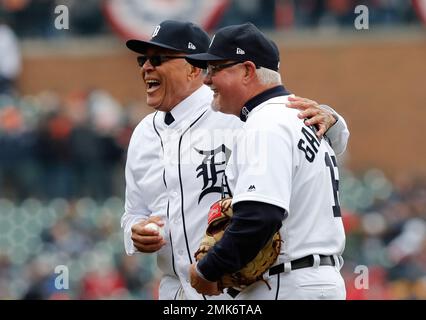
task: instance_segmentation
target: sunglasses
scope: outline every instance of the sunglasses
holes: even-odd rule
[[[208,65],[207,68],[207,75],[212,76],[213,76],[218,72],[226,68],[228,68],[238,64],[239,64],[244,62],[238,61],[236,62],[227,63],[216,65]]]
[[[149,60],[151,65],[154,67],[160,66],[163,63],[170,60],[175,59],[183,59],[186,57],[182,56],[178,56],[160,55],[156,55],[152,56],[138,56],[137,59],[138,64],[140,67],[144,67],[143,66],[147,60]]]

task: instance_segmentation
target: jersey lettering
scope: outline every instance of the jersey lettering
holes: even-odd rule
[[[314,135],[307,130],[305,126],[301,128],[302,133],[305,137],[306,141],[304,139],[300,139],[298,143],[298,148],[305,153],[305,157],[309,162],[313,162],[315,158],[315,156],[318,151],[320,144],[315,135]],[[309,145],[306,145],[308,141]],[[310,129],[314,132],[312,128]]]
[[[335,156],[330,157],[328,153],[326,151],[325,156],[325,162],[327,167],[329,168],[333,191],[334,203],[335,205],[332,206],[333,210],[333,213],[334,217],[341,217],[341,212],[340,208],[338,192],[339,190],[339,181],[336,177],[335,170],[337,171],[337,164]]]
[[[222,193],[221,179],[217,179],[219,175],[224,173],[226,164],[230,156],[231,151],[223,144],[217,148],[213,150],[209,150],[205,151],[194,148],[198,153],[204,156],[202,163],[195,169],[198,173],[196,177],[198,178],[202,177],[203,181],[203,185],[198,201],[199,204],[204,196],[210,193]],[[223,153],[225,157],[225,160],[216,162],[215,156],[217,158],[220,153]]]
[[[302,130],[301,130],[304,135],[306,139],[309,143],[315,152],[316,154],[318,151],[318,147],[319,149],[320,144],[316,136],[310,132],[308,131],[306,127],[302,127]],[[315,132],[313,128],[309,127],[312,131],[313,132]]]
[[[315,158],[315,154],[313,150],[308,146],[306,146],[306,149],[304,146],[306,142],[302,139],[300,139],[298,143],[298,148],[305,153],[305,157],[309,162],[313,162],[313,161]]]

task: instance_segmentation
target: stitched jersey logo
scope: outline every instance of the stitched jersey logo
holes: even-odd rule
[[[256,191],[256,189],[255,185],[250,185],[247,191],[249,192]]]
[[[218,177],[224,173],[226,164],[230,156],[231,151],[223,144],[217,148],[213,150],[201,150],[194,148],[198,153],[204,156],[202,163],[195,169],[198,173],[196,177],[203,179],[203,186],[199,198],[198,203],[200,203],[201,199],[206,195],[210,193],[222,193],[222,189],[221,184],[222,177]],[[219,154],[223,154],[221,158],[223,160],[218,162],[217,158],[221,155]]]

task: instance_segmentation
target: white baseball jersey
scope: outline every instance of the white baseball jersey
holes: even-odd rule
[[[241,121],[236,117],[215,112],[210,107],[213,92],[206,86],[202,87],[175,107],[171,112],[175,121],[168,126],[164,123],[164,113],[158,112],[145,117],[134,131],[129,147],[126,168],[126,192],[125,213],[122,218],[122,225],[125,230],[125,244],[127,253],[133,254],[135,250],[131,238],[131,225],[154,214],[162,216],[166,224],[166,232],[170,234],[166,245],[158,253],[158,264],[164,274],[180,280],[186,299],[204,299],[189,284],[189,265],[194,262],[194,253],[198,248],[207,226],[207,214],[211,204],[220,199],[222,178],[233,141],[234,130],[241,127]],[[160,291],[160,298],[175,299],[177,292],[170,292],[170,287],[166,285]],[[226,299],[229,295],[224,295],[221,299]]]
[[[164,123],[165,112],[157,112],[149,115],[142,120],[133,133],[129,147],[126,168],[126,189],[125,212],[122,219],[126,252],[133,255],[136,251],[131,240],[131,226],[136,223],[153,215],[161,215],[166,223],[167,244],[158,253],[158,265],[164,275],[160,288],[160,299],[176,299],[178,295],[176,282],[179,282],[184,295],[188,299],[204,299],[189,284],[189,266],[194,260],[194,253],[198,248],[207,226],[207,215],[211,204],[220,199],[221,183],[227,160],[231,154],[231,148],[236,142],[234,138],[238,135],[244,122],[234,116],[215,112],[210,108],[212,93],[208,87],[203,86],[171,110],[175,121],[168,126]],[[335,142],[335,148],[344,151],[349,134],[344,119],[340,118],[331,135]],[[225,294],[217,297],[205,297],[210,298],[228,299],[229,295]]]
[[[233,148],[232,155],[226,170],[227,183],[233,195],[233,203],[244,201],[260,201],[280,207],[287,211],[288,217],[284,220],[281,232],[283,243],[281,250],[283,263],[313,254],[330,255],[343,253],[345,238],[338,198],[338,173],[334,151],[324,139],[318,140],[314,132],[297,117],[298,111],[283,107],[288,96],[271,98],[253,109],[250,113],[241,134]]]

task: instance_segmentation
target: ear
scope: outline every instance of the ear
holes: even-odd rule
[[[188,72],[188,78],[193,79],[197,78],[201,73],[202,71],[201,69],[197,68],[192,65],[188,63],[187,62]]]
[[[256,66],[253,62],[249,61],[245,61],[244,63],[245,71],[244,69],[243,83],[248,83],[252,81],[256,74]]]

